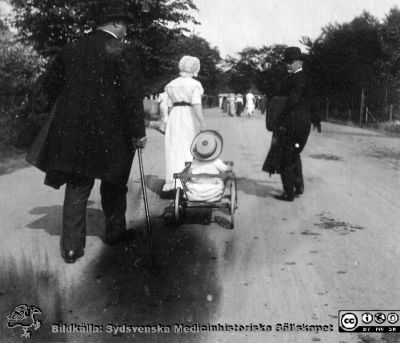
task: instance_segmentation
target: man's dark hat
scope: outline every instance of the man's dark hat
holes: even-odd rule
[[[300,60],[302,61],[304,60],[304,56],[301,52],[300,48],[296,47],[287,47],[284,53],[284,57],[283,62],[286,63],[291,63],[296,60]]]

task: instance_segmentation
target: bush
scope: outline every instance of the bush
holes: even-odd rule
[[[35,118],[30,113],[28,96],[33,85],[39,74],[42,72],[45,60],[36,53],[32,47],[26,46],[20,43],[11,41],[0,41],[0,144],[5,145],[13,145],[21,147],[29,145],[32,141],[32,137],[28,137],[36,134],[41,118]]]
[[[386,131],[393,133],[400,134],[400,121],[398,120],[394,120],[396,121],[388,122],[381,124],[381,127]]]

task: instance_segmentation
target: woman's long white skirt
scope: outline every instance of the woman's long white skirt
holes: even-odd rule
[[[191,144],[194,138],[199,131],[199,124],[192,111],[191,107],[187,106],[178,106],[173,108],[168,118],[166,127],[165,138],[166,175],[165,178],[165,183],[163,187],[163,191],[175,190],[175,181],[172,174],[180,172],[185,168],[185,162],[191,162],[193,158],[190,151]],[[178,180],[176,184],[177,187],[182,187],[181,182]]]

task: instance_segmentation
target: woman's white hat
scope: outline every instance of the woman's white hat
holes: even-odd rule
[[[183,76],[188,76],[193,77],[197,76],[199,71],[200,71],[200,62],[198,58],[191,56],[183,56],[179,62],[180,75]]]
[[[215,159],[219,157],[222,151],[223,147],[223,140],[221,135],[217,132],[213,130],[205,130],[196,135],[191,145],[190,150],[194,158],[198,160],[205,161],[210,161]]]

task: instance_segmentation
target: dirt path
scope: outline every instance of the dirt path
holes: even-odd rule
[[[144,153],[145,170],[155,241],[162,270],[152,271],[147,264],[148,252],[137,161],[134,165],[130,181],[128,220],[135,238],[129,244],[116,248],[107,247],[101,241],[104,223],[97,184],[92,193],[88,214],[88,238],[84,258],[72,265],[64,264],[59,255],[59,244],[63,193],[42,186],[43,174],[31,167],[0,177],[0,229],[3,238],[0,242],[0,318],[4,318],[18,304],[36,305],[42,309],[43,327],[34,333],[30,341],[45,342],[261,342],[379,342],[383,337],[338,333],[338,311],[357,309],[391,309],[399,307],[396,301],[400,296],[397,262],[399,258],[400,186],[399,180],[400,152],[399,139],[370,131],[330,124],[323,125],[323,134],[312,133],[303,155],[303,170],[305,177],[305,194],[291,203],[277,201],[272,196],[281,192],[280,178],[276,175],[270,178],[260,170],[270,141],[270,134],[265,131],[263,116],[231,118],[217,110],[207,110],[206,117],[210,128],[217,129],[224,138],[224,159],[234,161],[238,182],[239,209],[236,213],[234,230],[228,230],[229,214],[213,211],[210,225],[204,225],[211,214],[204,210],[188,214],[187,223],[177,228],[167,225],[162,216],[169,211],[171,201],[158,198],[164,176],[163,136],[153,130],[148,130],[149,143]],[[159,331],[177,323],[194,326],[198,324],[245,325],[255,324],[272,325],[272,332],[129,333],[116,335],[106,332],[108,325],[161,325]],[[333,325],[334,332],[311,333],[277,332],[273,328],[280,323]],[[104,333],[68,334],[52,333],[52,324],[95,324],[103,326]],[[1,342],[18,342],[22,329],[8,329],[5,318],[0,324]]]

